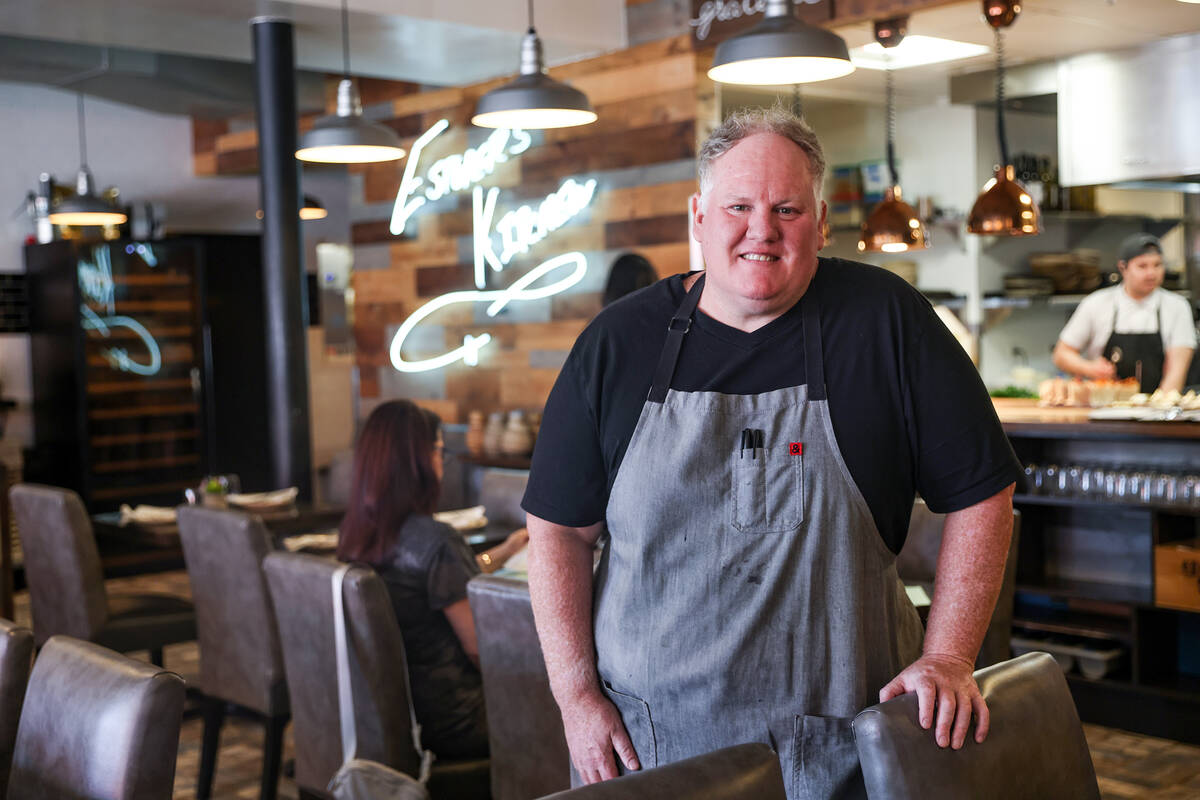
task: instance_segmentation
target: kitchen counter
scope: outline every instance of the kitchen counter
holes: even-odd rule
[[[1093,438],[1112,439],[1200,439],[1200,423],[1182,422],[1092,421],[1088,419],[1091,408],[1061,408],[1039,407],[1036,400],[1027,399],[993,398],[993,403],[1006,433],[1012,436],[1042,438],[1087,439]]]

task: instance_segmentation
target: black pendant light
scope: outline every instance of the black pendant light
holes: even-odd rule
[[[348,21],[347,1],[342,0],[343,77],[338,86],[336,115],[319,120],[302,138],[295,156],[302,161],[320,163],[374,163],[398,160],[406,154],[398,135],[386,126],[368,121],[363,117],[361,101],[356,84],[350,76]]]
[[[535,30],[533,19],[533,0],[528,0],[528,29],[522,40],[519,74],[514,80],[483,95],[478,101],[472,121],[474,125],[488,128],[529,129],[547,129],[579,126],[593,123],[598,118],[586,95],[577,89],[550,77],[545,70],[542,43]]]
[[[804,23],[793,15],[793,0],[767,0],[763,19],[746,33],[728,39],[718,45],[707,77],[721,83],[751,85],[773,85],[815,82],[844,76],[854,71],[845,41],[833,32]]]
[[[984,187],[968,215],[967,231],[976,234],[1019,236],[1040,234],[1040,212],[1031,195],[1015,179],[1015,173],[1009,157],[1004,118],[1005,108],[1005,65],[1003,29],[1011,25],[1020,13],[1021,5],[1017,0],[983,0],[984,17],[995,30],[996,52],[996,114],[1000,161],[994,176]]]
[[[77,94],[77,108],[81,164],[77,175],[76,196],[62,201],[51,212],[48,218],[54,225],[87,226],[119,225],[127,222],[127,214],[95,194],[93,177],[87,164],[83,96],[81,92]]]
[[[888,54],[886,74],[887,130],[887,158],[890,182],[883,201],[876,205],[862,225],[858,248],[859,252],[876,252],[897,253],[928,248],[928,240],[926,230],[914,208],[903,201],[896,167],[894,150],[895,122],[894,77]],[[907,17],[875,22],[876,39],[885,49],[897,46],[906,34]]]

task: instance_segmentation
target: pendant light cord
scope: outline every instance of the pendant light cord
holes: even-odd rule
[[[347,0],[342,0],[342,27],[343,61],[343,67],[344,77],[348,79],[350,75],[349,43],[348,26],[348,5]]]
[[[82,92],[77,92],[77,112],[79,133],[81,169],[87,169],[86,140],[85,126],[84,119],[84,97]]]
[[[887,107],[886,120],[887,142],[887,159],[892,187],[899,185],[899,180],[895,160],[894,142],[896,129],[896,123],[894,89],[894,75],[891,65],[891,57],[890,53],[885,52],[886,99]]]
[[[534,16],[533,0],[527,0],[528,33],[535,33]]]
[[[1005,79],[1006,73],[1004,40],[1002,28],[995,29],[997,74],[996,83],[996,91],[997,107],[996,111],[997,133],[1001,159],[1001,166],[1006,167],[1010,165],[1009,155],[1005,124]]]

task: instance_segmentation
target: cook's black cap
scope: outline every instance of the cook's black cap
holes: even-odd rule
[[[1143,254],[1151,247],[1161,255],[1162,247],[1159,239],[1151,234],[1139,233],[1130,236],[1123,240],[1118,250],[1117,257],[1118,261],[1126,262]]]

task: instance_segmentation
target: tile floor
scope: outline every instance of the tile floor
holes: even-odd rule
[[[1200,747],[1093,725],[1084,725],[1104,800],[1125,800],[1135,798],[1166,800],[1200,799]],[[213,794],[215,798],[258,798],[263,728],[251,720],[229,717],[222,734]],[[174,794],[176,800],[192,800],[195,795],[195,782],[198,769],[202,723],[199,717],[186,720],[182,727]],[[109,591],[166,592],[183,596],[190,595],[186,574],[182,571],[108,581]],[[166,648],[166,666],[186,677],[198,675],[198,648],[194,643]],[[281,777],[279,796],[283,800],[295,800],[298,796],[295,783],[286,777]],[[29,624],[28,594],[22,593],[17,596],[17,621]],[[285,741],[285,760],[292,758],[290,729]]]

